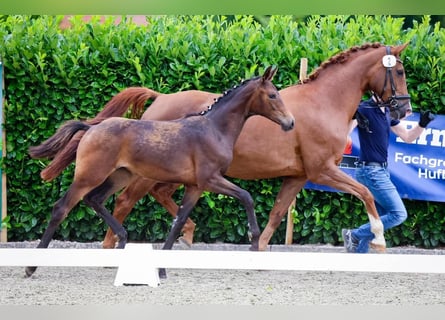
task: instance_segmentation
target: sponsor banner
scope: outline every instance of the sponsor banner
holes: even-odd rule
[[[388,168],[393,182],[402,198],[417,200],[424,200],[441,202],[445,202],[445,116],[441,115],[436,115],[436,117],[413,143],[405,143],[391,132],[390,139],[390,144],[388,152]],[[355,129],[351,134],[352,142],[352,149],[350,154],[345,155],[340,166],[344,172],[355,178],[356,163],[358,159],[360,145],[358,139],[357,130]],[[418,123],[419,113],[415,113],[400,122],[409,129]],[[308,182],[304,188],[319,190],[337,192],[338,190],[328,187],[315,184]]]

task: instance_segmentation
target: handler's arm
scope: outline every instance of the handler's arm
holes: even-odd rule
[[[430,110],[424,111],[426,112],[421,112],[419,121],[417,125],[410,129],[408,129],[404,126],[400,124],[400,123],[396,125],[391,127],[391,130],[405,142],[412,142],[419,137],[428,124],[436,117],[432,114]]]
[[[405,142],[409,143],[412,142],[419,137],[422,132],[423,132],[425,128],[420,127],[418,124],[412,128],[408,129],[403,125],[399,123],[399,124],[396,125],[391,127],[391,130],[399,137]]]

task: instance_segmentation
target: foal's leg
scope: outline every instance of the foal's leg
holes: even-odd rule
[[[359,198],[365,204],[372,231],[375,237],[371,242],[371,245],[377,250],[383,252],[386,250],[386,242],[384,236],[384,229],[376,208],[373,195],[366,186],[363,185],[352,178],[336,166],[332,166],[327,170],[325,170],[312,182],[320,184],[327,185],[347,193],[349,193]]]
[[[193,208],[199,199],[204,190],[194,186],[187,186],[185,190],[183,198],[178,210],[175,220],[173,222],[171,230],[164,244],[163,249],[171,249],[174,243],[178,237]]]
[[[306,182],[306,178],[285,177],[282,184],[279,192],[277,196],[273,207],[269,215],[269,219],[267,224],[265,228],[261,234],[259,241],[259,251],[265,251],[269,242],[275,231],[277,229],[286,213],[287,213],[290,205],[295,198],[298,193],[303,187]]]
[[[37,247],[38,248],[47,248],[49,244],[53,237],[56,230],[60,224],[67,216],[72,209],[81,199],[87,190],[85,187],[80,187],[80,185],[75,182],[73,183],[63,197],[58,200],[55,204],[53,208],[51,218],[47,227]],[[26,276],[30,277],[35,271],[38,267],[33,266],[31,267],[26,267],[25,270]]]
[[[94,209],[97,214],[104,219],[110,228],[117,236],[118,240],[118,244],[117,248],[124,248],[127,240],[127,233],[120,222],[113,217],[103,204],[110,196],[119,190],[131,180],[132,176],[126,169],[121,169],[116,171],[104,182],[86,195],[83,200],[89,206]]]
[[[124,220],[135,206],[136,202],[148,193],[150,193],[163,207],[167,209],[170,214],[175,217],[178,210],[177,204],[173,201],[172,196],[178,186],[177,184],[159,183],[147,179],[139,178],[128,185],[122,193],[117,197],[115,208],[112,215],[122,224]],[[192,245],[195,226],[195,222],[188,218],[182,230],[183,234],[183,242],[189,247]],[[112,230],[108,229],[103,242],[103,248],[114,248],[116,240]]]
[[[254,203],[250,193],[227,180],[221,176],[212,177],[207,183],[205,190],[220,194],[231,196],[237,199],[241,202],[245,209],[247,213],[248,222],[250,231],[252,235],[251,244],[250,250],[254,251],[258,251],[258,243],[260,234],[260,230],[259,228],[254,210]]]
[[[194,186],[186,186],[183,198],[180,206],[175,220],[174,220],[170,231],[162,249],[167,250],[172,248],[175,241],[178,237],[189,215],[203,192],[203,190]],[[166,278],[166,273],[165,268],[159,268],[159,276],[162,278]]]
[[[148,193],[155,183],[155,181],[151,180],[144,179],[139,177],[128,185],[125,188],[121,194],[117,197],[113,213],[113,217],[122,224],[124,220],[135,206],[136,202]],[[105,248],[114,248],[116,243],[116,238],[114,233],[112,229],[108,228],[102,245],[104,249]]]
[[[158,183],[150,190],[150,194],[175,218],[176,218],[179,207],[173,200],[172,197],[174,193],[178,188],[180,184]],[[179,237],[179,241],[185,245],[190,248],[193,242],[194,232],[196,224],[194,223],[192,219],[188,218],[187,219],[182,229],[183,236]]]

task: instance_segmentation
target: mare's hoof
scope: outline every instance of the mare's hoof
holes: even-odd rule
[[[119,237],[115,235],[113,235],[110,239],[107,235],[104,239],[102,243],[102,248],[105,249],[113,249],[117,248],[119,241]]]
[[[178,241],[182,246],[183,247],[187,249],[191,249],[192,245],[192,244],[183,237],[179,237],[178,240]]]
[[[115,243],[113,242],[112,244],[103,242],[102,244],[102,248],[105,249],[115,249],[117,247],[117,243]]]
[[[27,277],[27,278],[32,276],[32,275],[36,270],[37,267],[26,267],[25,270],[25,277]]]
[[[160,268],[158,272],[159,278],[162,279],[166,279],[167,277],[166,273],[166,269],[164,268]]]
[[[386,251],[386,247],[385,245],[375,244],[371,242],[370,244],[370,248],[374,250],[375,251],[377,252],[375,253],[385,253]]]

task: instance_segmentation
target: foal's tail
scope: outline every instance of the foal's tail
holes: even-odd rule
[[[47,158],[52,160],[46,168],[42,170],[40,176],[45,181],[50,181],[57,177],[67,166],[75,160],[78,145],[85,132],[87,131],[90,125],[95,125],[110,117],[121,117],[130,111],[130,118],[141,118],[147,100],[154,100],[161,94],[146,87],[130,87],[125,89],[116,95],[107,103],[102,111],[97,114],[95,118],[82,122],[86,129],[79,128],[75,132],[68,130],[75,126],[69,122],[61,127],[55,134],[40,145],[29,148],[29,153],[31,157],[36,159]],[[63,128],[66,126],[70,128]],[[63,130],[65,132],[58,132]]]
[[[77,132],[81,131],[85,132],[92,126],[86,122],[75,120],[70,120],[65,123],[57,130],[55,134],[38,146],[31,146],[29,149],[29,154],[35,158],[42,154],[46,154],[51,152],[54,150],[59,150],[65,147],[71,140],[75,136]]]

